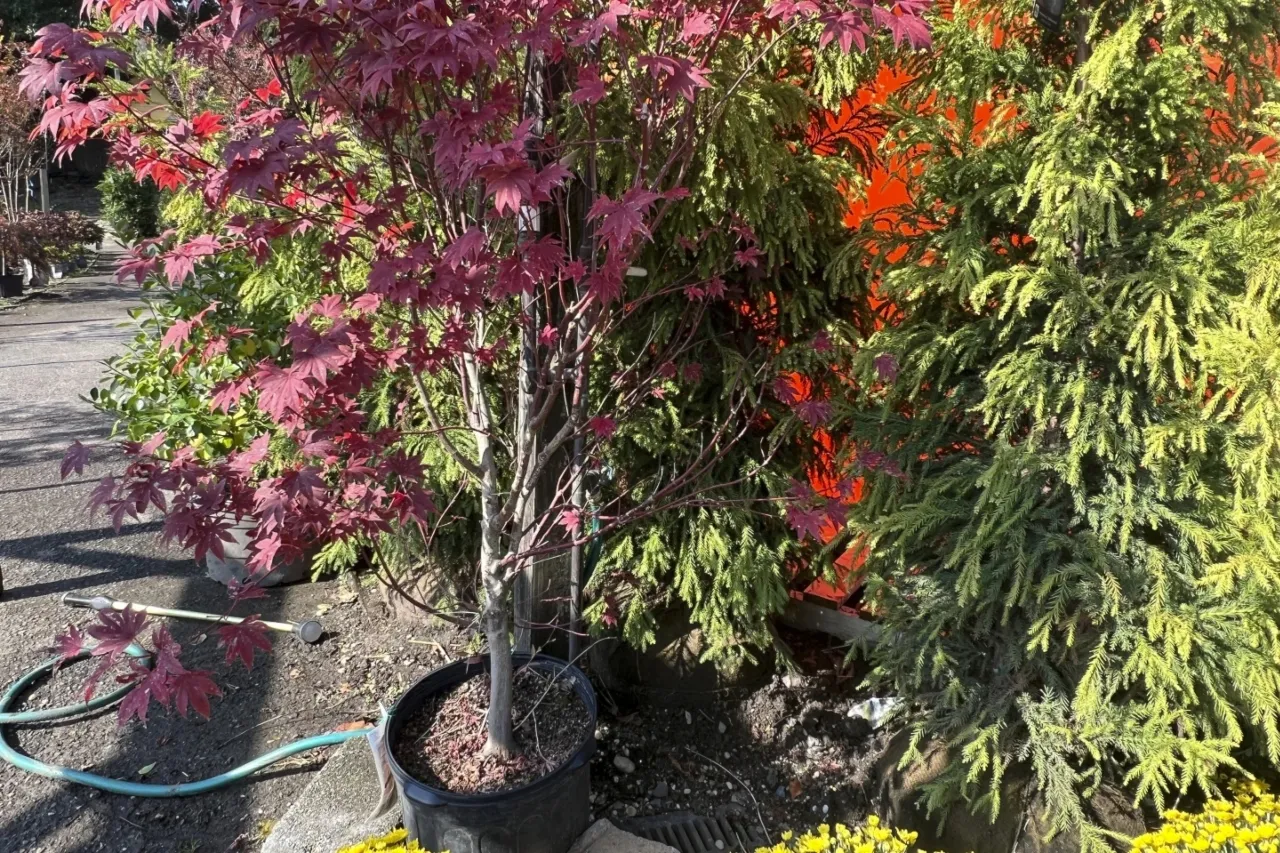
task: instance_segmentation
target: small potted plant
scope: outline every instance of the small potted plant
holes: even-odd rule
[[[26,263],[43,268],[48,264],[47,255],[43,245],[27,222],[21,220],[0,222],[0,297],[14,298],[22,295],[28,275],[26,269]]]
[[[56,279],[87,266],[86,255],[89,247],[100,243],[104,236],[103,229],[96,222],[75,211],[59,211],[55,212],[26,214],[18,220],[43,250],[43,258],[51,276]]]

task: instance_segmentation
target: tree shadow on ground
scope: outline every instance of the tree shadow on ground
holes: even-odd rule
[[[19,466],[44,463],[54,465],[61,459],[73,441],[102,433],[110,421],[103,414],[77,406],[62,404],[52,406],[42,403],[35,403],[10,410],[0,431],[0,467]],[[51,472],[57,476],[56,468]]]

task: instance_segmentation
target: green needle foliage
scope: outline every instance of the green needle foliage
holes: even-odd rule
[[[860,192],[875,151],[857,144],[853,129],[814,146],[817,123],[875,73],[878,58],[890,50],[886,44],[880,52],[847,56],[813,50],[808,65],[801,54],[774,56],[747,74],[694,157],[689,172],[690,199],[657,229],[642,263],[647,290],[667,294],[645,302],[632,339],[596,356],[594,388],[608,387],[609,376],[646,347],[664,347],[680,332],[683,319],[705,305],[683,286],[704,281],[742,246],[742,230],[755,234],[761,254],[756,265],[735,272],[722,282],[727,298],[706,302],[705,340],[680,354],[662,396],[624,420],[593,496],[605,501],[620,493],[649,494],[674,473],[690,467],[732,405],[727,390],[775,355],[771,342],[788,344],[779,366],[806,375],[822,362],[809,345],[836,317],[853,317],[861,300],[861,269],[839,262],[850,235],[843,219],[851,195]],[[831,561],[811,542],[802,544],[785,521],[781,499],[813,460],[812,429],[800,430],[761,466],[772,439],[770,424],[786,416],[787,407],[770,398],[743,440],[713,466],[715,482],[737,484],[717,491],[715,505],[661,512],[607,538],[590,585],[589,619],[597,625],[616,623],[627,642],[643,648],[654,640],[657,614],[669,607],[684,609],[704,636],[703,658],[731,667],[772,647],[771,621],[789,601],[787,587],[797,565],[811,564],[816,574]],[[602,189],[613,195],[625,190],[632,178],[614,167],[627,158],[601,154]],[[623,116],[635,107],[625,100],[615,105]]]
[[[1069,3],[1062,34],[1045,33],[1031,21],[1029,0],[975,0],[935,23],[936,62],[907,90],[887,139],[912,163],[913,200],[896,235],[868,229],[852,252],[906,244],[905,258],[876,267],[877,292],[898,307],[898,320],[857,343],[851,369],[861,390],[846,396],[837,413],[852,453],[888,452],[905,476],[870,474],[867,496],[851,513],[851,530],[870,537],[871,590],[892,639],[876,649],[874,680],[915,703],[913,751],[937,737],[948,744],[952,763],[925,794],[933,808],[958,800],[998,811],[1002,777],[1013,762],[1030,765],[1053,832],[1076,831],[1085,850],[1111,849],[1087,810],[1091,794],[1105,781],[1158,808],[1188,789],[1213,790],[1217,773],[1253,755],[1280,761],[1280,198],[1277,164],[1256,155],[1277,132],[1275,45],[1280,8],[1273,0],[1096,0]],[[1088,49],[1079,63],[1076,25],[1082,21]],[[974,123],[994,103],[988,126]]]

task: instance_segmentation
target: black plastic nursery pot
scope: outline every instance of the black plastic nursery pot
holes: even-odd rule
[[[548,775],[518,788],[486,794],[459,794],[436,788],[410,776],[395,759],[395,747],[406,721],[436,695],[489,670],[488,656],[450,663],[430,673],[410,688],[390,712],[386,733],[387,751],[409,837],[417,840],[424,850],[454,853],[564,853],[587,828],[590,818],[590,761],[596,749],[595,734],[598,701],[586,675],[577,668],[553,657],[514,655],[514,668],[528,665],[537,671],[570,679],[589,716],[586,739],[569,760]]]
[[[14,298],[22,296],[24,291],[24,276],[22,273],[0,274],[0,297]]]

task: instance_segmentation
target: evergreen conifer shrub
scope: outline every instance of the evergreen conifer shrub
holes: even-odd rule
[[[1280,506],[1280,180],[1276,166],[1276,46],[1280,9],[1272,0],[1096,0],[1068,3],[1062,33],[1043,32],[1032,20],[1027,0],[959,2],[935,31],[936,60],[903,94],[886,143],[909,159],[912,201],[890,229],[867,227],[854,251],[877,250],[873,295],[893,304],[892,317],[874,335],[852,341],[854,389],[835,402],[849,462],[867,473],[866,497],[850,513],[850,530],[869,537],[870,600],[880,609],[890,638],[875,651],[874,681],[908,698],[917,710],[907,760],[933,738],[950,745],[951,765],[924,794],[933,808],[964,799],[972,806],[998,811],[1002,777],[1013,762],[1029,764],[1054,833],[1072,830],[1086,850],[1111,849],[1087,802],[1105,779],[1158,809],[1187,789],[1214,790],[1216,774],[1249,754],[1280,760]]]

